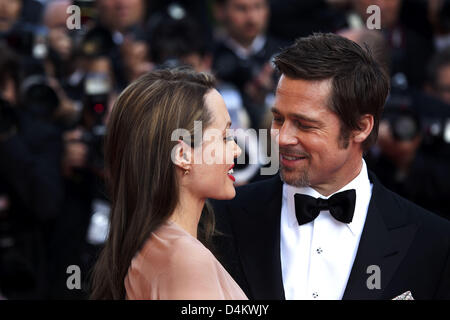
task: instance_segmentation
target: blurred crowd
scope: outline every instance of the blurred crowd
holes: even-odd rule
[[[89,296],[89,272],[107,233],[109,206],[104,183],[102,143],[109,112],[118,94],[132,81],[150,70],[188,65],[198,71],[212,72],[218,79],[218,89],[224,97],[235,129],[268,129],[271,123],[271,110],[278,76],[271,61],[273,55],[297,38],[316,32],[334,32],[353,40],[369,49],[391,77],[391,90],[380,126],[378,144],[364,156],[368,166],[389,189],[438,214],[450,219],[450,73],[450,0],[99,0],[0,0],[0,299],[83,299]],[[257,164],[240,164],[235,168],[240,185],[265,178],[258,169],[269,164],[261,162]],[[381,30],[368,30],[366,22],[371,15],[366,8],[374,4],[381,8]],[[78,265],[81,271],[81,290],[67,288],[69,265]],[[259,143],[250,139],[249,144]]]

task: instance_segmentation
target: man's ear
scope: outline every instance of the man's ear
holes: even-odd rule
[[[355,143],[362,143],[365,141],[372,131],[374,126],[374,119],[373,115],[367,114],[364,115],[360,117],[359,124],[360,130],[355,130],[352,138]]]
[[[183,141],[179,139],[176,145],[172,151],[172,160],[176,166],[177,166],[183,170],[190,170],[191,168],[192,160],[191,162],[192,156],[192,148]]]

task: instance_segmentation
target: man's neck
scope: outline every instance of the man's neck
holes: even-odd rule
[[[235,53],[237,55],[242,58],[245,58],[255,52],[261,50],[265,43],[265,36],[261,34],[254,38],[249,40],[245,40],[229,35],[224,39],[230,49],[232,49]]]
[[[234,37],[232,37],[233,41],[244,49],[249,50],[254,42],[254,40],[257,38],[247,39],[241,39]]]
[[[361,172],[363,166],[363,162],[362,157],[354,160],[352,165],[347,165],[348,170],[344,170],[335,176],[330,178],[326,183],[319,184],[315,185],[311,185],[311,187],[322,195],[327,197],[341,189],[355,179]]]

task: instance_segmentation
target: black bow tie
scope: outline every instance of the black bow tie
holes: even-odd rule
[[[332,216],[337,220],[344,223],[349,223],[352,221],[355,207],[356,193],[354,189],[341,192],[335,194],[328,199],[315,198],[304,194],[294,194],[296,215],[299,225],[302,225],[312,221],[317,217],[322,210],[329,210]]]

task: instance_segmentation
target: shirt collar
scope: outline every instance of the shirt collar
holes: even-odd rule
[[[354,236],[355,235],[362,231],[362,230],[367,212],[368,205],[370,201],[371,193],[371,186],[365,161],[362,158],[362,167],[360,173],[350,182],[339,190],[327,197],[322,195],[311,187],[296,187],[283,183],[283,201],[287,201],[288,211],[288,222],[290,227],[296,226],[299,227],[295,213],[295,206],[294,195],[297,193],[308,195],[317,198],[322,198],[327,199],[336,193],[352,189],[355,189],[356,193],[355,212],[351,223],[346,224]]]
[[[236,41],[232,38],[228,36],[225,38],[225,42],[228,47],[240,58],[243,59],[247,59],[252,55],[260,51],[264,46],[266,42],[266,37],[263,35],[258,35],[253,41],[251,45],[247,48],[246,48],[242,46]]]

